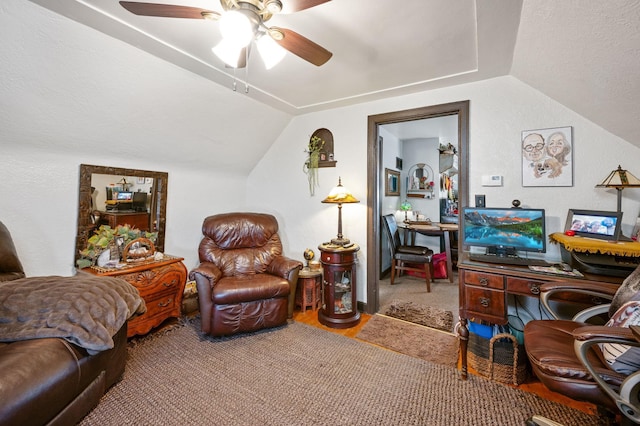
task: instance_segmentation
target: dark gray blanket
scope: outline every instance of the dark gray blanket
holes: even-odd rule
[[[86,349],[91,354],[112,348],[114,344],[112,337],[132,315],[145,313],[146,307],[136,288],[122,279],[107,277],[96,277],[86,274],[71,277],[51,276],[26,278],[0,283],[0,341],[5,342],[54,337],[61,338]]]

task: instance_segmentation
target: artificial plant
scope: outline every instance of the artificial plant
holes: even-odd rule
[[[303,166],[303,171],[308,175],[309,190],[312,197],[315,193],[315,187],[319,185],[318,169],[320,154],[325,142],[317,136],[310,137],[311,138],[306,151],[304,152],[308,153],[308,157]]]
[[[134,228],[128,225],[118,225],[115,229],[107,225],[101,225],[87,241],[87,246],[84,250],[80,251],[80,258],[76,261],[78,268],[83,268],[95,265],[98,258],[103,251],[108,250],[113,243],[118,239],[121,241],[121,250],[130,242],[139,238],[145,238],[154,243],[157,241],[158,232],[149,232]]]

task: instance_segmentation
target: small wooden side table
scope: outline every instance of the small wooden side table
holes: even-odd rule
[[[297,282],[296,301],[296,306],[300,306],[302,312],[304,313],[309,306],[314,311],[318,309],[320,305],[320,290],[322,279],[322,270],[314,271],[304,267],[299,273]]]

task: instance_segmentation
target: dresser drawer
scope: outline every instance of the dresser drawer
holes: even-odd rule
[[[470,285],[489,288],[493,289],[504,290],[504,276],[480,272],[463,271],[463,281],[465,285]]]
[[[355,262],[355,251],[341,253],[339,252],[325,252],[321,251],[321,262],[324,264],[329,264],[333,265],[340,264],[349,264]]]
[[[495,323],[502,323],[506,315],[505,302],[505,292],[500,290],[487,289],[469,286],[465,286],[465,304],[467,312],[469,318],[480,316],[484,320]]]
[[[143,298],[145,298],[149,295],[153,295],[165,293],[175,293],[182,286],[183,274],[180,270],[170,266],[163,267],[153,270],[149,270],[127,275],[122,277],[137,288]]]
[[[171,295],[167,295],[155,298],[151,300],[145,302],[147,309],[146,316],[151,317],[160,314],[164,314],[173,310],[176,306],[177,299],[175,294]]]
[[[507,292],[526,296],[538,296],[540,292],[540,286],[545,282],[523,278],[507,277]]]

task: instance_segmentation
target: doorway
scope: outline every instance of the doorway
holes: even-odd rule
[[[469,117],[469,100],[451,103],[369,116],[368,121],[368,145],[367,149],[368,167],[368,174],[367,257],[367,301],[364,311],[372,315],[377,312],[380,306],[378,282],[381,260],[380,204],[381,200],[380,187],[384,177],[384,168],[382,162],[382,144],[380,138],[379,127],[383,125],[453,115],[458,115],[458,147],[459,165],[458,190],[459,208],[468,205],[468,139]]]

